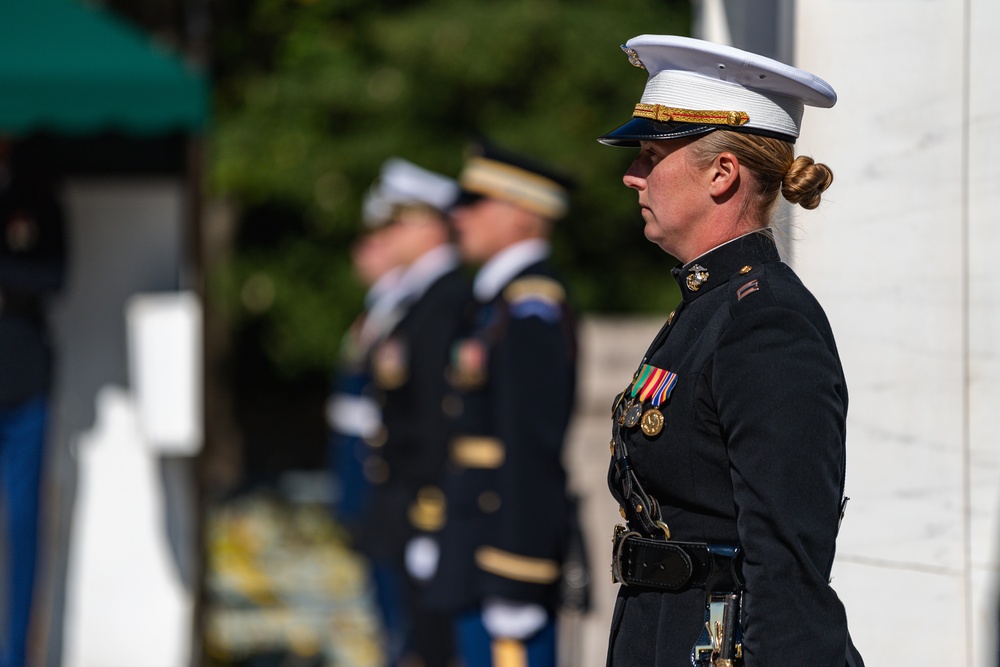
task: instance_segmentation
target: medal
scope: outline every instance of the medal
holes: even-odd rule
[[[372,376],[378,386],[387,390],[394,390],[399,388],[407,381],[409,372],[407,350],[403,341],[395,337],[381,342],[372,354]]]
[[[625,423],[626,414],[633,402],[630,400],[626,405],[621,405],[621,397],[616,404],[614,417],[619,426],[623,426]],[[624,397],[624,392],[621,396]]]
[[[642,408],[641,403],[635,403],[629,407],[625,415],[624,425],[630,428],[635,427],[640,421],[642,414]]]
[[[613,419],[617,414],[618,408],[625,396],[626,392],[622,392],[618,394],[613,404],[611,412]]]
[[[488,355],[485,343],[477,338],[469,338],[458,341],[452,346],[451,361],[447,376],[449,381],[454,387],[465,390],[471,390],[476,389],[483,385],[487,377]]]
[[[652,407],[641,416],[641,429],[646,436],[652,437],[658,435],[662,430],[664,423],[664,417],[658,408]]]
[[[649,437],[657,436],[662,431],[665,420],[663,415],[659,408],[670,396],[677,383],[678,377],[676,373],[657,368],[647,364],[643,366],[632,390],[632,396],[639,399],[636,407],[640,408],[640,414],[631,425],[639,424],[644,434]],[[646,400],[650,400],[652,405],[647,411],[641,413],[641,406]]]

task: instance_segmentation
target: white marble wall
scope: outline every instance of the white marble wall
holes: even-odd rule
[[[868,664],[996,665],[998,547],[1000,543],[1000,273],[990,270],[1000,255],[1000,165],[1000,78],[993,69],[1000,60],[1000,2],[985,0],[799,0],[796,13],[796,65],[819,74],[835,86],[841,99],[832,110],[808,109],[798,150],[832,166],[837,178],[819,210],[795,214],[794,266],[826,307],[837,335],[851,391],[847,494],[853,497],[842,531],[833,582],[847,606],[853,635]]]

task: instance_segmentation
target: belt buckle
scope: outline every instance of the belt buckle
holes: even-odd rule
[[[617,524],[613,531],[612,543],[613,547],[611,568],[612,578],[612,583],[620,583],[625,586],[629,585],[624,579],[621,565],[622,561],[622,551],[626,539],[630,536],[639,536],[638,532],[631,530],[623,524]]]
[[[620,559],[619,545],[623,536],[627,531],[626,527],[622,524],[618,524],[613,528],[612,541],[612,560],[611,565],[612,583],[624,583],[621,578]]]

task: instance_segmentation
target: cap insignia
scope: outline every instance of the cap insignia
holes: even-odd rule
[[[651,104],[637,103],[634,109],[633,118],[643,118],[660,122],[680,122],[719,125],[738,126],[746,124],[750,118],[748,113],[741,111],[709,110],[692,110],[665,106],[660,104]]]
[[[694,292],[698,291],[702,285],[708,281],[709,277],[709,272],[703,267],[697,264],[696,264],[689,269],[690,273],[687,277],[686,282],[688,289]]]
[[[621,49],[625,52],[628,57],[630,64],[636,67],[644,69],[646,68],[639,58],[637,52],[633,49],[630,48],[625,45],[621,45]]]

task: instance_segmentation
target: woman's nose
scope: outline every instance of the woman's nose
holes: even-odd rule
[[[634,161],[632,164],[623,176],[623,182],[625,186],[634,189],[640,189],[643,187],[645,180]]]

